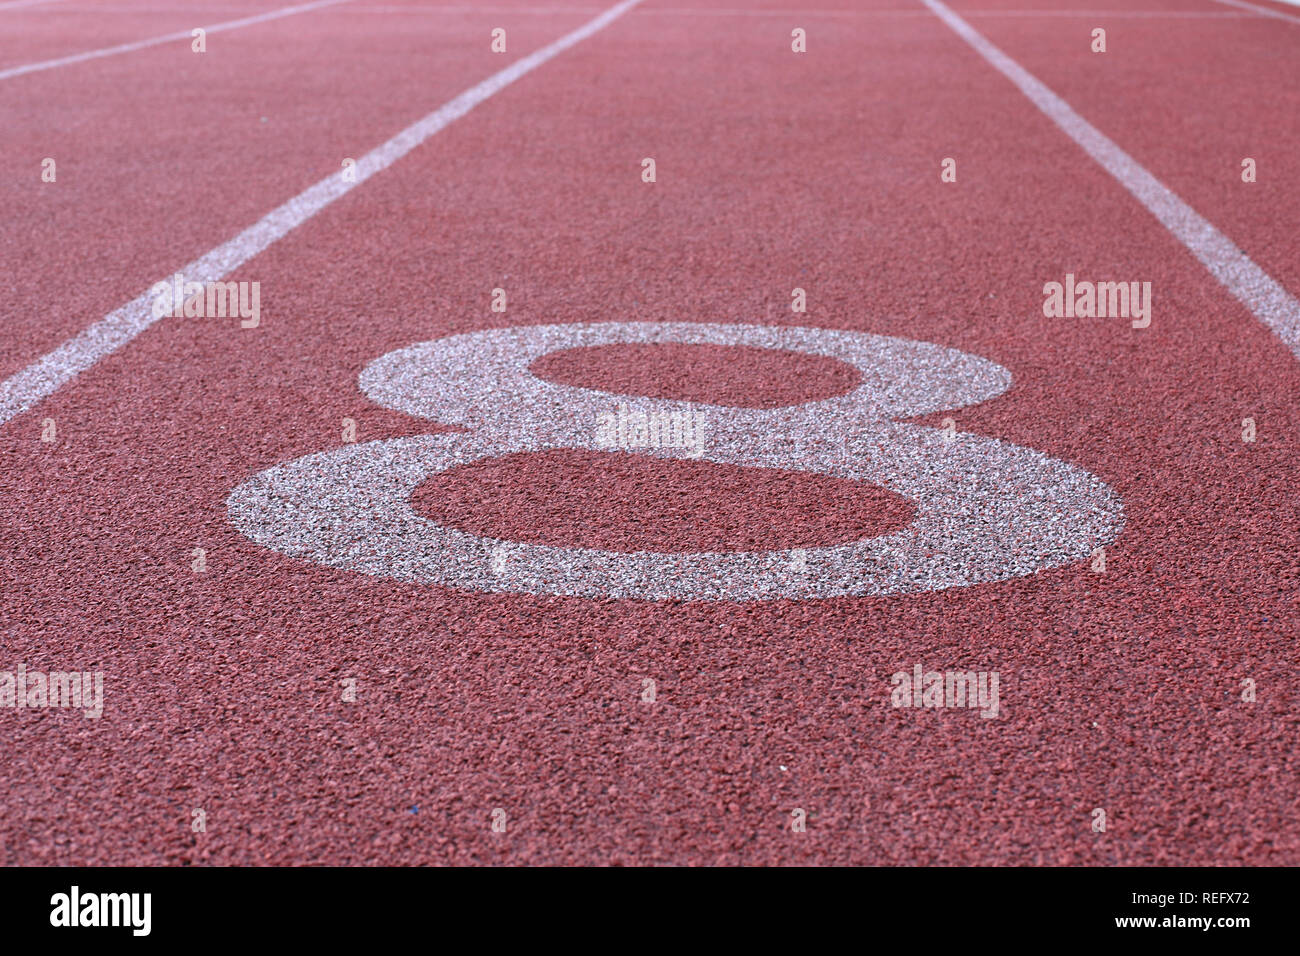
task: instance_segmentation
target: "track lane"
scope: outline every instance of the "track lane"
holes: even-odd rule
[[[80,12],[75,18],[41,17],[16,24],[9,35],[25,40],[9,55],[22,57],[10,63],[0,62],[0,82],[31,74],[77,66],[100,59],[136,53],[166,44],[192,44],[194,28],[215,35],[331,7],[349,0],[309,0],[309,2],[271,7],[236,18],[217,22],[201,18],[201,12],[191,10],[183,14],[174,11],[102,18],[97,10],[88,17]],[[94,38],[100,45],[86,49],[84,38],[76,48],[68,45],[68,33],[76,37]],[[160,33],[164,24],[170,24],[172,29]],[[116,42],[104,42],[115,36]]]
[[[250,226],[274,208],[389,138],[445,101],[588,19],[575,15],[511,18],[463,13],[449,16],[434,29],[413,30],[399,18],[382,18],[363,34],[353,30],[347,17],[322,11],[215,38],[202,57],[180,45],[14,80],[0,106],[7,133],[4,156],[11,173],[0,189],[12,226],[0,239],[0,271],[10,278],[5,305],[6,330],[0,345],[0,376],[8,378],[149,288],[156,282]],[[506,56],[489,52],[490,31],[496,23],[507,23],[512,44]],[[57,182],[41,182],[42,160],[55,158]],[[328,76],[317,71],[321,50],[333,50]]]
[[[971,20],[987,38],[1069,103],[1234,242],[1294,296],[1300,293],[1300,262],[1293,224],[1300,219],[1300,193],[1292,185],[1300,179],[1300,135],[1292,118],[1300,111],[1300,35],[1263,17],[1225,21],[1183,21],[1174,26],[1162,21],[1114,21],[1084,16],[1060,22],[1045,20]],[[1098,25],[1108,28],[1108,53],[1094,55],[1089,48],[1091,30]],[[1257,182],[1242,182],[1242,159],[1256,159]]]
[[[14,660],[103,660],[123,687],[111,720],[89,730],[59,713],[17,726],[8,846],[19,858],[236,862],[1295,862],[1288,634],[1295,517],[1272,507],[1294,483],[1294,455],[1274,437],[1296,427],[1294,363],[1099,169],[1060,163],[1071,144],[935,22],[849,28],[824,42],[823,60],[794,61],[761,23],[717,34],[631,18],[491,102],[252,262],[240,278],[276,277],[278,307],[261,335],[184,320],[162,323],[43,405],[69,437],[55,449],[7,430],[7,536],[23,559],[0,566],[10,606],[4,630]],[[363,439],[430,430],[426,423],[380,410],[355,391],[356,373],[377,354],[435,335],[499,324],[622,318],[784,321],[792,283],[815,289],[805,323],[923,338],[987,355],[1014,370],[1012,393],[956,414],[961,428],[1026,444],[1098,471],[1124,495],[1131,526],[1103,579],[1077,567],[1010,584],[918,598],[746,607],[529,599],[412,588],[311,567],[252,547],[228,528],[221,502],[231,486],[265,466],[336,445],[340,417],[356,416]],[[1179,323],[1054,325],[1041,318],[1041,284],[1067,269],[1152,278]],[[998,724],[941,712],[901,716],[886,707],[888,673],[910,664],[1003,668],[1008,718]],[[1268,690],[1253,713],[1231,706],[1239,674],[1258,673]],[[1236,429],[1242,406],[1277,424],[1255,447],[1241,446]],[[367,707],[339,712],[337,679],[361,674]],[[962,143],[957,190],[938,183],[938,161]],[[208,544],[212,569],[199,581],[187,568],[192,542]],[[485,825],[491,807],[509,807],[511,835],[496,840]],[[215,807],[204,839],[186,832],[189,807]],[[1089,812],[1101,803],[1117,822],[1105,838],[1088,833]],[[659,679],[661,706],[647,714],[638,700],[644,675]],[[512,292],[507,316],[489,313],[487,291],[500,282]],[[784,830],[792,806],[810,809],[806,840]],[[658,157],[660,182],[640,184],[638,161]],[[68,739],[84,748],[77,768],[56,759]],[[936,86],[935,63],[962,65]]]

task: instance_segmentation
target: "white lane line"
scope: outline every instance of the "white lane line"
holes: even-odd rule
[[[637,15],[774,18],[807,17],[828,18],[930,17],[929,11],[913,8],[860,10],[768,9],[646,7],[637,11]],[[583,6],[573,7],[502,7],[456,4],[414,4],[401,6],[374,3],[350,7],[350,13],[380,15],[412,14],[427,15],[460,13],[477,14],[551,15],[558,14],[588,14],[600,11],[600,7]],[[967,17],[1064,17],[1230,19],[1256,19],[1247,13],[1224,11],[1060,10],[968,10],[964,11]]]
[[[1071,106],[980,34],[939,0],[920,0],[1018,89],[1153,214],[1202,264],[1212,276],[1283,341],[1296,357],[1300,360],[1300,303],[1233,243],[1116,144],[1079,115]]]
[[[193,37],[190,29],[143,40],[23,65],[0,71],[0,80],[134,51],[180,40],[190,41]],[[311,3],[283,8],[252,16],[207,26],[196,25],[208,34],[232,30],[346,2],[350,0],[318,0]]]
[[[1054,17],[1077,18],[1083,17],[1113,19],[1125,18],[1150,19],[1258,19],[1248,14],[1223,11],[1151,11],[1129,10],[965,10],[967,17]]]
[[[1239,0],[1215,0],[1215,2],[1257,12],[1261,15],[1300,24],[1300,16],[1293,15]],[[1300,0],[1279,0],[1279,2],[1288,3],[1295,6],[1300,6]]]
[[[1243,12],[1219,11],[1067,10],[964,10],[966,17],[1034,18],[1039,17],[1139,19],[1257,19],[1262,14],[1280,15],[1273,11],[1242,3]],[[495,6],[453,4],[387,5],[357,5],[354,0],[349,13],[375,15],[400,15],[494,14],[547,16],[577,14],[591,15],[602,11],[601,6],[565,6],[543,7]],[[929,17],[930,11],[916,9],[828,10],[763,9],[757,10],[726,8],[706,9],[655,7],[639,9],[638,15],[786,18],[795,17],[836,18]],[[174,13],[172,7],[138,7],[130,8],[64,7],[68,13],[125,14]],[[64,0],[18,0],[19,4],[68,1]],[[1299,4],[1300,0],[1278,0]],[[1216,0],[1225,3],[1233,0]]]
[[[373,5],[355,7],[356,12],[373,13],[417,13],[432,14],[455,13],[540,15],[565,14],[588,14],[600,11],[602,6],[558,6],[536,7],[501,6],[453,4],[411,5]]]
[[[656,7],[640,10],[637,15],[646,16],[653,14],[683,16],[742,16],[771,18],[806,17],[839,17],[858,18],[881,17],[927,17],[927,11],[914,9],[836,10],[777,10],[773,9],[755,10],[720,8],[688,8]],[[1007,17],[1014,18],[1059,17],[1151,18],[1243,18],[1244,14],[1214,11],[1044,10],[1028,9],[1024,10],[967,9],[965,15],[971,17]]]
[[[355,166],[355,182],[344,182],[340,173],[334,173],[294,197],[227,242],[179,269],[189,282],[218,281],[376,173],[382,171],[442,129],[518,79],[597,32],[642,1],[625,0],[565,36],[519,60],[452,99],[361,158]],[[106,356],[130,341],[158,320],[152,314],[153,293],[147,290],[59,347],[0,384],[0,425],[29,409]]]
[[[0,3],[0,10],[6,10],[26,7],[53,2],[63,2],[63,0],[11,0],[9,2]]]

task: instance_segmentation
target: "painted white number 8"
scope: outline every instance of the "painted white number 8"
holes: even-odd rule
[[[870,334],[821,329],[674,323],[604,323],[486,330],[419,344],[389,353],[363,370],[359,386],[373,401],[392,409],[469,428],[464,432],[373,441],[304,457],[258,474],[234,490],[227,501],[232,522],[250,539],[277,552],[364,574],[470,590],[614,598],[742,601],[922,592],[1013,578],[1089,558],[1095,548],[1111,544],[1124,525],[1120,500],[1097,476],[1036,451],[993,439],[893,421],[992,399],[1010,387],[1010,372],[986,359],[937,345]],[[701,460],[761,468],[791,469],[870,482],[909,498],[917,510],[911,526],[890,534],[819,548],[733,553],[627,553],[502,541],[438,525],[413,511],[410,495],[429,475],[480,459],[547,449],[596,449],[597,420],[620,402],[659,413],[693,409],[709,426]],[[713,406],[622,396],[544,381],[528,371],[532,362],[555,350],[620,343],[666,343],[740,345],[827,355],[857,367],[863,382],[843,396],[769,410]],[[668,458],[691,455],[690,448],[645,448],[637,452]]]

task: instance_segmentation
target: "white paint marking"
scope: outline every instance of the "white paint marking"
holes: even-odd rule
[[[192,40],[191,30],[184,30],[161,36],[44,61],[19,66],[0,71],[0,81],[18,76],[139,50],[171,42]],[[232,30],[346,2],[349,0],[318,0],[312,3],[280,9],[257,15],[207,26],[197,25],[208,34]]]
[[[376,173],[382,171],[455,120],[523,76],[597,32],[642,1],[625,0],[565,36],[519,60],[451,100],[360,159],[355,166],[356,181],[346,182],[335,172],[287,202],[232,239],[178,270],[188,281],[203,282],[218,281]],[[27,410],[158,321],[152,314],[153,293],[147,290],[67,342],[0,384],[0,425]]]
[[[1256,19],[1257,17],[1242,13],[1211,11],[1151,11],[1129,10],[965,10],[967,17],[1048,17],[1117,19],[1124,18],[1150,19]]]
[[[920,0],[1016,87],[1035,105],[1134,196],[1201,262],[1211,275],[1283,341],[1296,357],[1300,360],[1300,303],[1214,226],[1196,212],[1115,143],[1081,117],[1071,106],[990,42],[939,0]]]
[[[798,17],[837,17],[860,18],[883,17],[924,17],[929,15],[926,11],[914,9],[838,10],[756,10],[713,8],[701,9],[657,7],[640,10],[638,15],[713,16],[781,18]],[[965,10],[966,15],[972,17],[1033,18],[1041,17],[1172,18],[1241,18],[1242,14],[1212,11],[1046,10],[978,10]]]
[[[719,17],[752,17],[786,19],[791,17],[832,18],[929,17],[931,12],[921,9],[824,10],[769,9],[757,10],[718,8],[705,9],[653,7],[637,10],[639,15]],[[589,15],[602,11],[600,6],[566,6],[544,7],[495,6],[453,4],[387,5],[358,5],[353,1],[349,14],[390,15],[502,14],[547,16],[576,14]],[[980,10],[968,9],[963,12],[968,17],[1034,18],[1049,17],[1083,18],[1210,19],[1257,19],[1259,15],[1245,12],[1142,10]],[[67,12],[101,14],[123,14],[172,13],[175,9],[168,7],[138,7],[105,9],[97,7],[62,8]],[[68,0],[19,0],[20,3],[66,2]],[[1300,3],[1300,0],[1278,0],[1278,2]]]
[[[1261,15],[1294,23],[1300,23],[1300,17],[1240,0],[1215,0],[1215,2],[1257,12]],[[1279,0],[1279,2],[1288,3],[1294,6],[1300,6],[1300,0]]]
[[[926,17],[931,15],[928,11],[914,8],[858,10],[825,10],[765,9],[646,7],[637,11],[638,16],[740,17],[787,19],[791,17],[832,18]],[[429,4],[409,5],[369,4],[350,7],[350,13],[382,15],[410,14],[414,15],[477,14],[492,13],[522,15],[589,14],[601,9],[589,6],[559,7],[520,7],[468,6],[461,4]],[[1208,11],[1072,10],[965,10],[966,16],[999,17],[1149,18],[1228,19],[1255,19],[1244,13]]]
[[[53,2],[63,2],[63,0],[11,0],[11,2],[0,3],[0,10],[6,10],[26,7]]]
[[[376,576],[470,590],[610,598],[747,601],[926,592],[1021,577],[1087,559],[1097,547],[1114,542],[1125,524],[1120,498],[1095,475],[1034,450],[969,433],[950,441],[940,429],[895,420],[990,401],[1012,385],[1010,371],[984,358],[931,343],[821,328],[679,323],[612,322],[485,329],[396,349],[367,366],[358,379],[362,391],[379,405],[467,430],[352,444],[271,467],[244,482],[227,497],[229,519],[253,542],[295,558]],[[853,541],[781,550],[634,552],[502,540],[442,525],[417,513],[412,494],[431,476],[472,462],[556,449],[577,449],[802,472],[881,485],[915,505],[909,526]],[[556,351],[616,344],[738,345],[831,357],[859,369],[861,382],[848,394],[771,409],[753,409],[644,398],[549,382],[531,373],[533,362]],[[683,431],[649,424],[677,420]]]
[[[464,13],[481,14],[560,15],[579,14],[591,14],[601,10],[601,6],[574,6],[530,7],[451,4],[445,5],[375,5],[355,7],[353,11],[363,13],[404,14],[408,13],[427,14]]]

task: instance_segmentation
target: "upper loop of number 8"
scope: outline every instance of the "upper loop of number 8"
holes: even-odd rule
[[[925,342],[828,329],[674,323],[603,323],[484,330],[409,346],[376,359],[360,376],[361,390],[382,406],[466,428],[470,431],[374,441],[304,457],[262,472],[236,488],[227,500],[231,520],[249,539],[281,553],[369,575],[483,591],[646,599],[753,600],[909,593],[1004,580],[1084,559],[1117,537],[1123,526],[1122,504],[1109,486],[1083,469],[1008,442],[893,421],[991,399],[1010,387],[1010,372],[986,359]],[[439,525],[412,510],[411,494],[429,475],[479,459],[556,448],[598,449],[596,423],[619,402],[657,413],[691,411],[708,423],[702,453],[679,448],[637,448],[639,453],[765,468],[800,470],[880,484],[914,502],[913,524],[892,534],[817,548],[753,552],[629,553],[501,541]],[[539,357],[556,350],[621,343],[741,345],[827,355],[857,367],[863,382],[845,395],[777,409],[749,409],[623,396],[544,381],[528,370]]]

